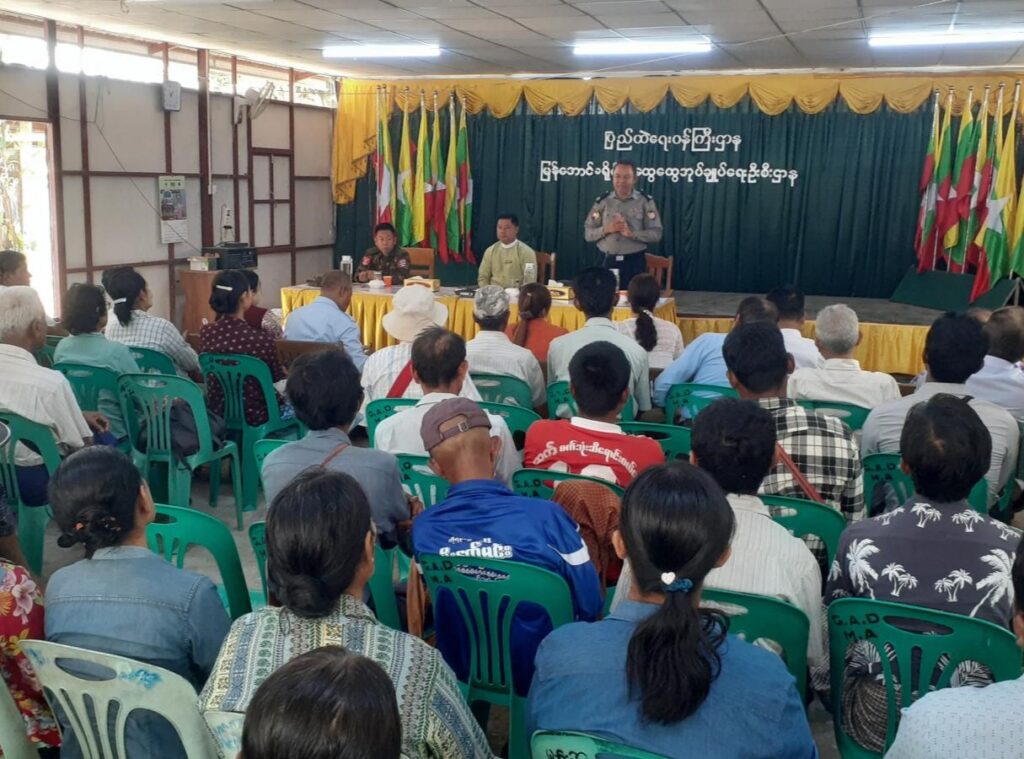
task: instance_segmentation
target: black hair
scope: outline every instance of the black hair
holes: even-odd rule
[[[397,232],[394,226],[390,223],[386,222],[383,222],[376,225],[373,230],[374,237],[378,232],[386,231],[391,233],[397,236]]]
[[[513,213],[503,212],[498,214],[496,221],[507,220],[514,226],[518,228],[519,226],[519,221],[517,215]]]
[[[572,393],[579,409],[583,414],[593,417],[606,415],[622,404],[623,393],[629,387],[631,376],[631,366],[623,351],[617,346],[608,342],[600,341],[584,345],[572,357],[569,364],[569,374]]]
[[[752,495],[757,493],[763,480],[772,468],[777,437],[775,422],[771,414],[753,401],[730,398],[722,398],[709,405],[694,419],[692,427],[692,449],[696,457],[698,466],[710,474],[725,492]]]
[[[628,644],[626,672],[631,699],[639,695],[642,720],[665,725],[675,724],[693,715],[705,700],[722,667],[718,649],[727,637],[728,621],[716,611],[695,608],[692,598],[728,547],[734,530],[734,514],[724,494],[711,476],[681,460],[645,469],[628,487],[622,499],[619,528],[633,572],[636,588],[643,594],[664,593],[665,599],[655,612],[636,627]],[[664,573],[675,574],[675,582],[688,581],[692,587],[669,590],[661,579]]]
[[[355,418],[363,397],[359,372],[346,352],[335,346],[325,346],[324,350],[304,354],[295,359],[290,367],[286,385],[286,395],[292,405],[299,420],[312,430],[324,430],[334,427],[347,427]]]
[[[266,521],[266,539],[268,588],[275,599],[297,616],[305,618],[321,618],[329,614],[352,582],[363,559],[366,535],[372,529],[369,503],[359,483],[349,475],[319,467],[313,467],[302,472],[279,492],[270,505]]]
[[[752,324],[742,324],[730,331],[723,344],[722,352],[727,368],[746,389],[754,393],[764,393],[781,387],[787,375],[788,367],[788,356],[781,331],[773,324],[762,322],[756,322]]]
[[[433,326],[421,331],[412,344],[411,359],[413,368],[424,386],[433,388],[448,385],[456,379],[461,365],[466,359],[466,349],[465,340],[459,335],[439,326]]]
[[[7,275],[12,274],[23,264],[27,263],[27,258],[22,252],[13,250],[2,250],[0,253],[0,278]]]
[[[931,379],[937,382],[960,384],[966,382],[969,377],[981,369],[989,346],[988,339],[980,322],[966,315],[953,312],[946,312],[935,320],[927,333],[924,351],[925,359]]]
[[[953,502],[966,498],[974,486],[989,470],[992,447],[991,435],[978,415],[965,399],[947,394],[937,394],[927,401],[914,405],[906,417],[900,439],[900,453],[910,472],[917,493],[940,502]]]
[[[307,759],[400,759],[402,728],[394,685],[382,667],[371,659],[351,652],[336,644],[315,649],[294,658],[273,672],[257,689],[246,711],[240,757],[247,759],[284,759],[289,756]]]
[[[216,315],[217,319],[234,315],[238,310],[241,299],[250,290],[249,279],[238,269],[220,271],[215,277],[212,284],[209,305]]]
[[[119,545],[134,530],[136,506],[142,483],[141,476],[129,457],[111,446],[91,446],[76,452],[64,460],[50,479],[48,485],[48,496],[55,520],[62,531],[57,544],[65,549],[81,542],[90,558],[96,549]]]
[[[1024,308],[1017,306],[1009,306],[997,310],[993,312],[982,329],[989,341],[988,354],[1013,363],[1019,362],[1024,356]]]
[[[108,294],[110,293],[110,287],[114,278],[122,272],[127,271],[133,271],[132,267],[120,266],[116,266],[103,270],[101,274],[101,285]]]
[[[638,344],[649,352],[656,348],[658,337],[652,311],[656,308],[660,294],[660,284],[655,277],[646,273],[634,276],[631,280],[628,287],[628,298],[632,311],[636,315],[635,338]]]
[[[251,269],[240,269],[241,273],[245,276],[249,286],[249,290],[254,293],[260,288],[260,280],[256,271]]]
[[[128,326],[131,320],[134,306],[138,298],[147,288],[146,280],[134,269],[126,267],[119,268],[105,271],[103,277],[103,285],[112,301],[115,315],[122,326]]]
[[[777,324],[780,315],[773,304],[758,296],[748,296],[741,301],[737,308],[736,316],[739,324],[750,324],[758,322],[765,322]]]
[[[792,284],[773,288],[764,298],[774,305],[778,313],[779,318],[785,320],[796,320],[803,319],[805,315],[805,295]]]
[[[589,267],[580,271],[576,276],[573,283],[576,301],[587,318],[607,316],[613,309],[617,301],[616,279],[614,274],[608,269],[597,267]]]
[[[636,166],[632,161],[619,159],[621,160],[616,160],[613,166],[613,170],[620,166],[624,166],[629,167],[632,171],[635,178],[637,175],[637,170]]]
[[[525,346],[528,338],[529,323],[551,309],[551,296],[546,286],[535,282],[524,284],[520,289],[518,298],[519,318],[512,337],[512,342],[520,346]]]
[[[510,317],[510,309],[494,316],[486,316],[482,317],[474,314],[474,319],[482,331],[504,331],[508,324]]]
[[[96,332],[106,313],[107,307],[106,297],[102,288],[96,285],[84,283],[75,283],[70,286],[63,298],[62,310],[63,318],[62,324],[72,336]]]

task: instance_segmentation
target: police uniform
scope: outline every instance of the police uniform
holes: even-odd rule
[[[401,285],[410,274],[410,258],[408,252],[401,248],[397,247],[389,254],[385,255],[374,246],[365,252],[355,272],[356,281],[359,281],[359,275],[363,272],[378,271],[384,276],[392,276],[394,285]]]
[[[613,190],[597,198],[585,221],[584,229],[586,242],[596,242],[599,249],[604,255],[603,267],[619,270],[620,289],[626,289],[632,277],[646,271],[646,253],[648,244],[660,242],[663,232],[662,221],[654,200],[651,196],[636,190],[626,199],[620,199]],[[634,237],[626,237],[619,233],[605,234],[603,227],[617,220],[619,214],[625,220]]]

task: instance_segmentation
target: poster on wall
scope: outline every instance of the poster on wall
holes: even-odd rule
[[[188,229],[186,203],[185,178],[181,176],[159,176],[158,181],[159,207],[160,219],[160,243],[169,244],[183,242],[187,240]]]

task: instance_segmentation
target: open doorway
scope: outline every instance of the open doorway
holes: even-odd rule
[[[43,122],[0,119],[0,249],[20,250],[26,255],[33,286],[39,294],[47,313],[53,315],[56,311],[56,273],[52,237],[47,125]]]

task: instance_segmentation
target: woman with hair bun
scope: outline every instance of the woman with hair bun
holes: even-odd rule
[[[133,658],[177,673],[198,689],[204,684],[229,627],[229,619],[211,579],[175,567],[147,547],[146,528],[155,519],[155,507],[148,488],[129,458],[113,448],[91,447],[67,457],[49,481],[49,500],[62,533],[57,543],[64,548],[82,545],[86,557],[54,573],[47,586],[45,628],[48,641]],[[164,719],[140,712],[128,717],[127,756],[178,759],[186,755],[174,731]],[[62,721],[62,757],[76,759],[83,753],[67,721]]]
[[[628,599],[603,621],[592,624],[574,623],[555,629],[539,647],[529,702],[527,735],[536,730],[574,730],[590,733],[637,748],[674,758],[705,756],[793,759],[818,757],[801,699],[781,658],[728,634],[728,620],[719,613],[701,607],[701,589],[709,571],[728,562],[735,515],[720,488],[708,474],[682,461],[646,469],[626,490],[613,543],[620,558],[629,560],[634,573]]]
[[[566,329],[552,325],[547,318],[551,308],[552,300],[549,291],[544,285],[537,283],[527,283],[520,288],[518,300],[518,321],[506,327],[506,334],[515,344],[530,350],[541,364],[546,368],[548,349],[552,340],[568,333]]]
[[[627,293],[628,300],[634,316],[616,324],[620,333],[632,338],[648,352],[649,366],[653,369],[663,369],[683,353],[684,343],[680,329],[675,323],[653,316],[660,297],[660,284],[654,276],[649,274],[640,274],[631,279]]]

